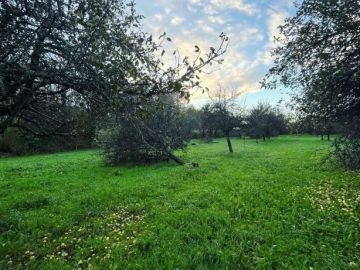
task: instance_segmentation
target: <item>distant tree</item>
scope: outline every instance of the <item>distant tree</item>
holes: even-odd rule
[[[261,137],[265,142],[267,137],[269,139],[272,137],[281,134],[285,133],[287,130],[287,121],[285,116],[278,110],[272,107],[271,105],[263,103],[259,103],[259,104],[251,109],[247,117],[247,127],[250,137],[255,138],[257,142]]]
[[[226,138],[229,151],[231,154],[233,151],[233,149],[231,141],[231,132],[232,132],[234,128],[239,126],[239,120],[230,109],[229,106],[228,101],[223,100],[225,101],[218,101],[212,104],[211,109],[213,122],[212,123],[214,128],[222,131]]]
[[[265,139],[265,133],[266,131],[268,107],[264,106],[263,104],[259,104],[258,106],[251,109],[249,114],[247,118],[248,132],[250,136],[250,137],[255,138],[257,142],[259,138],[263,137],[264,141]]]
[[[184,108],[184,117],[185,127],[188,131],[191,137],[192,138],[196,138],[205,137],[203,136],[202,123],[202,111],[193,107],[194,106],[191,106]]]
[[[264,87],[275,87],[277,83],[281,83],[288,87],[301,90],[294,94],[294,102],[299,103],[299,108],[304,114],[315,116],[319,119],[327,119],[333,122],[341,123],[341,133],[345,141],[357,143],[360,139],[360,52],[359,48],[360,40],[360,2],[356,0],[323,1],[305,0],[296,5],[298,9],[294,17],[287,19],[284,25],[280,26],[280,36],[279,40],[280,46],[274,50],[275,62],[264,81]],[[337,154],[340,159],[349,159],[349,155],[360,155],[360,153],[353,153],[358,147],[349,147],[349,154],[344,150],[344,158]],[[339,149],[346,149],[346,147],[335,147]],[[350,146],[350,142],[343,145]],[[360,168],[360,161],[358,167]]]
[[[211,105],[209,104],[205,104],[201,109],[201,123],[202,133],[202,137],[207,139],[208,140],[212,140],[215,134],[214,133],[214,122]]]
[[[220,131],[226,138],[228,146],[229,152],[232,153],[233,149],[231,141],[231,132],[237,127],[241,125],[242,120],[240,114],[236,115],[236,106],[235,101],[236,95],[235,91],[224,89],[219,86],[216,92],[209,96],[213,101],[202,108],[203,114],[203,126],[209,130],[209,136],[214,136],[216,133],[216,131]]]
[[[158,54],[164,55],[162,43],[172,41],[165,33],[158,39],[142,31],[140,21],[143,17],[136,14],[134,2],[125,0],[89,0],[69,1],[39,0],[35,1],[19,0],[2,0],[0,6],[0,135],[9,127],[16,127],[39,136],[70,134],[64,127],[68,119],[63,119],[64,112],[61,105],[64,101],[95,109],[124,108],[130,103],[140,104],[150,97],[163,94],[179,93],[184,97],[188,97],[188,89],[200,85],[195,74],[208,64],[221,61],[221,56],[225,51],[228,38],[224,34],[220,34],[220,44],[218,48],[211,47],[209,52],[204,57],[197,45],[194,49],[199,55],[194,62],[186,58],[177,57],[177,66],[165,68]],[[69,99],[75,92],[77,99]],[[99,114],[105,114],[102,110]]]
[[[294,112],[290,115],[289,120],[288,126],[289,128],[289,132],[292,134],[300,135],[301,134],[312,134],[316,131],[314,131],[314,127],[311,121],[310,117],[304,116],[304,114],[298,112]]]
[[[330,141],[330,136],[333,129],[332,126],[332,124],[329,119],[320,118],[315,116],[316,117],[311,117],[310,120],[314,128],[314,131],[316,134],[321,136],[321,140],[324,140],[324,136],[327,136],[327,140]]]
[[[59,101],[56,105],[50,102],[47,104],[48,108],[51,104],[55,105],[51,108],[56,110],[59,122],[64,121],[60,131],[72,135],[70,136],[48,136],[44,134],[41,136],[27,131],[26,126],[23,128],[13,127],[7,128],[0,138],[0,152],[6,152],[19,155],[26,154],[41,153],[88,148],[93,146],[98,115],[98,111],[93,110],[91,106],[81,106],[76,103],[71,102],[78,97],[70,96],[65,99]],[[53,124],[51,119],[47,121],[43,120],[41,126],[43,129],[49,126],[50,128]]]

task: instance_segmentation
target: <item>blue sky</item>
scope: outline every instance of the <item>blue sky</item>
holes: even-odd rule
[[[230,37],[230,42],[224,64],[219,68],[214,69],[210,74],[201,76],[203,85],[215,90],[218,86],[236,91],[239,96],[239,101],[250,107],[260,101],[275,104],[281,99],[289,100],[286,89],[266,90],[261,90],[259,82],[266,73],[272,62],[270,51],[274,48],[273,37],[278,35],[277,26],[281,24],[285,18],[294,14],[294,8],[292,0],[168,0],[136,0],[138,13],[144,15],[143,25],[148,32],[158,36],[165,32],[173,39],[172,47],[179,49],[182,56],[193,56],[194,44],[206,50],[211,46],[215,46],[218,42],[218,36],[222,31]],[[206,102],[208,97],[198,92],[192,94],[191,103],[198,106]]]

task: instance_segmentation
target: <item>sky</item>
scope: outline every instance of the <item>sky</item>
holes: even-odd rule
[[[213,90],[220,86],[224,89],[230,89],[238,94],[238,101],[248,107],[255,105],[259,102],[268,102],[275,105],[281,100],[289,101],[288,90],[281,88],[274,90],[268,90],[260,89],[259,81],[264,77],[272,62],[270,51],[274,48],[274,36],[278,36],[278,26],[282,24],[284,18],[294,15],[295,9],[291,0],[136,0],[137,12],[145,16],[142,22],[145,30],[155,36],[160,36],[164,31],[172,39],[171,48],[167,48],[170,53],[176,48],[182,56],[194,56],[194,45],[198,45],[204,52],[219,43],[219,34],[223,32],[230,37],[229,47],[224,57],[224,64],[211,70],[210,74],[200,76],[202,85]],[[191,104],[198,107],[208,101],[208,95],[198,91],[191,94]]]

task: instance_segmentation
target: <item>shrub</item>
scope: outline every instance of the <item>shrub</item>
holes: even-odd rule
[[[350,169],[360,169],[360,139],[348,136],[341,136],[334,140],[333,149],[330,154],[330,158],[338,164],[339,166]]]
[[[190,132],[185,126],[183,114],[181,108],[172,97],[164,96],[163,97],[150,100],[147,104],[143,104],[140,106],[131,106],[112,118],[117,120],[108,121],[107,126],[99,130],[97,134],[97,140],[102,148],[106,163],[113,164],[118,164],[122,162],[145,162],[145,163],[172,159],[181,164],[184,162],[171,153],[175,150],[186,148]]]
[[[147,143],[147,141],[143,139],[142,134],[136,132],[132,127],[128,126],[124,123],[122,123],[115,127],[108,129],[104,129],[99,131],[97,137],[98,141],[103,149],[103,153],[105,160],[106,164],[118,164],[124,162],[130,162],[132,161],[148,163],[167,159],[168,155],[159,149],[157,149],[154,143]]]

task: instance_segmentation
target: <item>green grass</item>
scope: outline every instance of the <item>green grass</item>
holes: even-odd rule
[[[33,269],[250,269],[360,269],[360,173],[343,171],[321,162],[329,148],[329,143],[312,136],[284,136],[257,144],[252,140],[233,139],[235,153],[228,154],[225,139],[208,144],[196,141],[182,156],[186,161],[198,161],[201,167],[179,166],[171,162],[149,165],[129,165],[117,167],[104,167],[96,150],[0,159],[0,269],[26,268]]]

